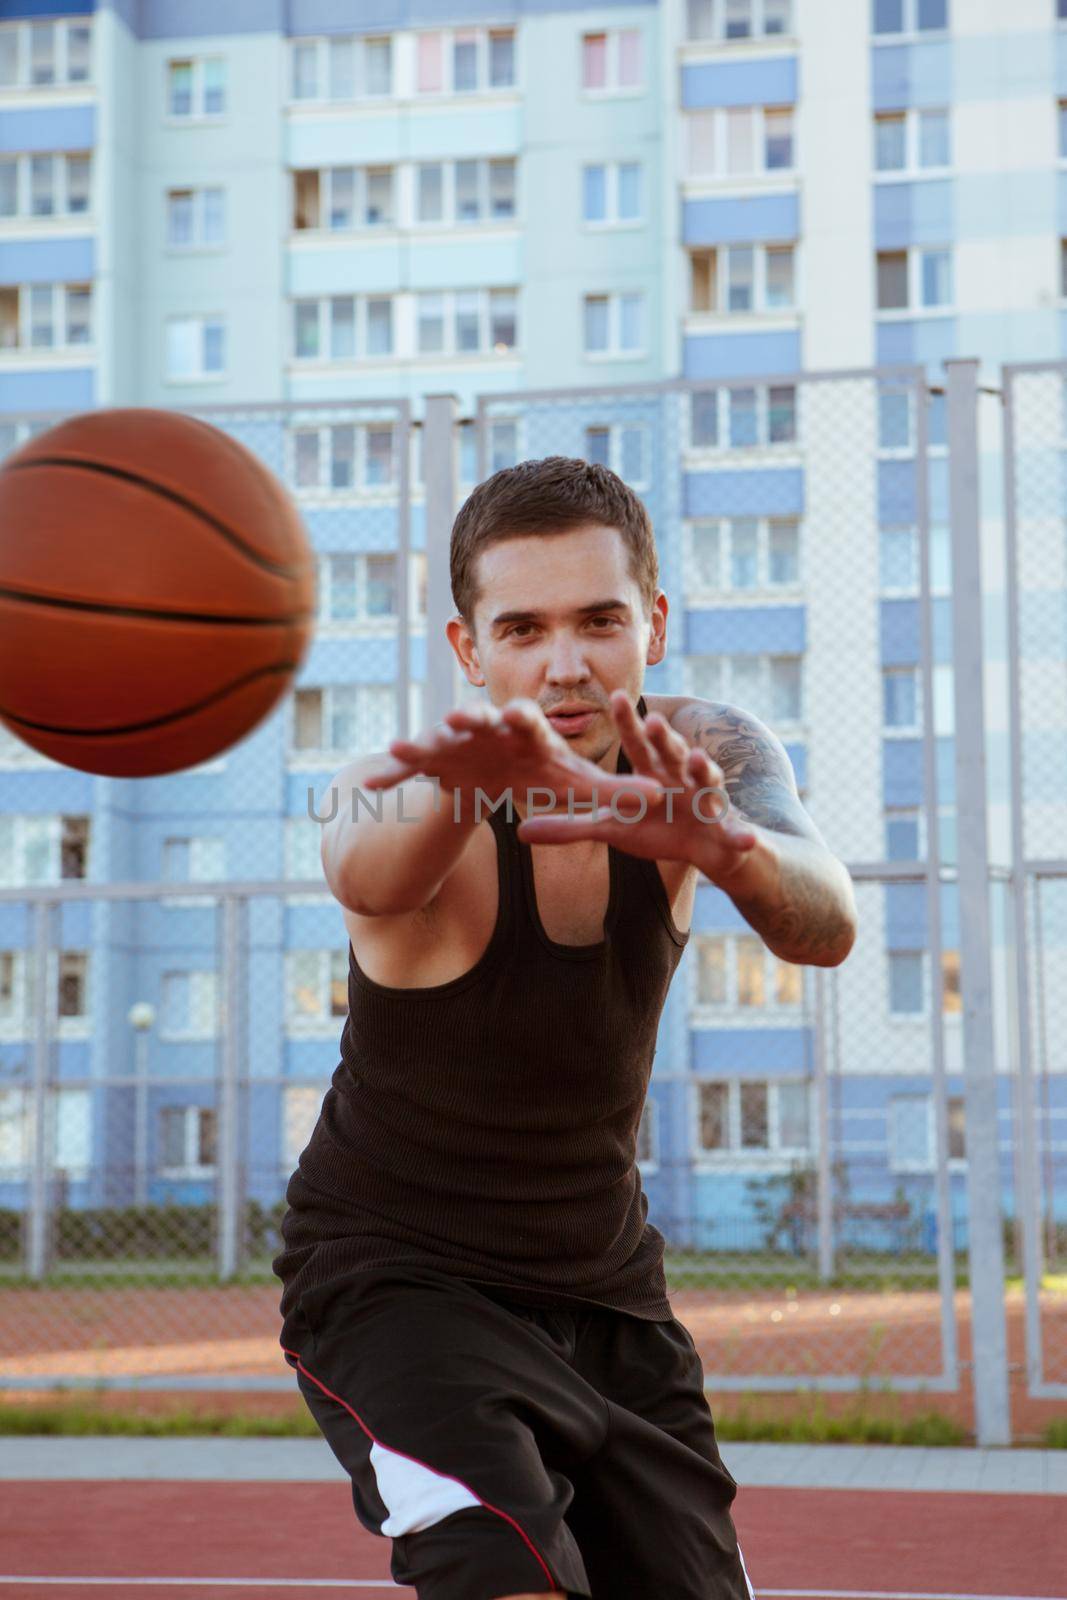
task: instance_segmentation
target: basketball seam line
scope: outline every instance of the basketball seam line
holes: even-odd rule
[[[58,467],[95,472],[129,482],[194,513],[211,526],[251,561],[266,571],[288,578],[298,578],[306,569],[302,567],[274,563],[250,547],[227,525],[200,505],[169,488],[139,474],[103,463],[90,462],[56,456],[34,456],[27,460],[10,462],[4,471],[23,471],[40,466]]]
[[[234,682],[201,701],[182,708],[165,716],[138,723],[109,728],[69,728],[33,721],[0,705],[0,717],[11,723],[46,733],[91,739],[119,736],[147,731],[161,727],[202,710],[258,679],[273,674],[295,672],[299,663],[286,661],[265,667]]]
[[[37,595],[31,592],[0,585],[0,600],[9,599],[38,605],[110,615],[142,618],[163,621],[216,623],[241,626],[288,626],[315,617],[315,611],[307,611],[270,617],[245,617],[221,614],[161,610],[144,607],[113,605],[93,600],[84,600],[48,595]]]

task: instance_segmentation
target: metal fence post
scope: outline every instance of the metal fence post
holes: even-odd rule
[[[820,1280],[825,1283],[832,1278],[834,1270],[834,1235],[831,1136],[827,1051],[826,1004],[827,977],[824,968],[816,967],[814,973],[815,1002],[814,1053],[818,1152],[816,1182],[818,1269]]]
[[[222,984],[223,1004],[222,1037],[216,1137],[216,1164],[218,1188],[217,1272],[221,1281],[231,1279],[238,1271],[241,1249],[241,1198],[239,1176],[240,1147],[239,1134],[239,1085],[242,1030],[241,1025],[241,953],[240,942],[241,912],[245,902],[235,894],[225,894],[222,901]]]
[[[455,432],[457,401],[453,394],[426,396],[423,447],[423,473],[425,497],[425,533],[427,568],[426,673],[425,725],[438,722],[455,703],[454,676],[455,659],[445,633],[445,624],[454,613],[450,586],[449,553],[451,529],[455,513],[456,489]]]
[[[977,1442],[982,1446],[1011,1444],[1011,1427],[1008,1382],[996,1081],[992,1020],[992,968],[983,677],[983,650],[977,407],[977,360],[946,361],[952,573],[952,613],[961,989],[962,993],[974,1405]],[[940,974],[935,974],[935,991],[940,996]]]
[[[33,1149],[30,1155],[29,1211],[27,1222],[26,1255],[27,1277],[43,1281],[50,1263],[50,1188],[51,1166],[48,1137],[50,1044],[49,1033],[48,950],[52,903],[43,897],[33,906],[34,958],[35,1039],[33,1058],[32,1109]]]

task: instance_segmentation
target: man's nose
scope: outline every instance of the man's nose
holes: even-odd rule
[[[551,642],[548,655],[547,675],[550,681],[563,681],[571,683],[585,679],[588,675],[588,665],[581,642],[570,636],[561,636]]]

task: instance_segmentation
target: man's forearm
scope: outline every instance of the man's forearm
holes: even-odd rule
[[[758,841],[733,874],[719,883],[751,926],[779,959],[796,964],[835,966],[846,959],[856,935],[856,909],[851,880],[845,867],[825,849],[810,840],[752,825]]]

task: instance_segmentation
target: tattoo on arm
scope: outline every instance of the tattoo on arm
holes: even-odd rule
[[[854,915],[843,895],[839,875],[827,872],[828,847],[799,798],[791,762],[781,741],[761,722],[724,703],[692,702],[675,713],[673,724],[691,744],[701,744],[723,771],[724,785],[732,806],[748,820],[778,834],[793,836],[799,843],[780,852],[782,905],[775,908],[737,898],[734,904],[781,959],[829,965],[850,947],[854,934]]]

